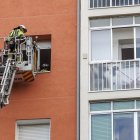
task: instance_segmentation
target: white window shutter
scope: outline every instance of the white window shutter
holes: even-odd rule
[[[18,128],[18,140],[50,140],[50,125],[48,124],[31,124],[29,125],[19,125]]]

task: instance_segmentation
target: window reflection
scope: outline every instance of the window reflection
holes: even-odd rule
[[[133,113],[122,113],[120,114],[114,114],[114,131],[113,129],[114,133],[114,140],[134,140],[134,120]]]
[[[138,114],[138,140],[140,140],[140,111]]]

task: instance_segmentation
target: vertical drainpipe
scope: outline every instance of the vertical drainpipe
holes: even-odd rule
[[[76,110],[76,114],[77,112],[76,117],[76,140],[80,140],[80,35],[81,37],[80,33],[81,34],[80,30],[81,26],[81,0],[77,0],[77,92],[76,107],[77,105]]]

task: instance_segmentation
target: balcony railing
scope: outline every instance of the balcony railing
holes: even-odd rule
[[[130,6],[139,5],[140,4],[140,0],[90,0],[90,8],[97,8],[112,7],[126,6]]]
[[[140,89],[140,60],[125,60],[114,62],[110,62],[96,63],[90,64],[90,91],[96,91],[94,92],[101,91],[108,91],[123,90],[136,89]]]

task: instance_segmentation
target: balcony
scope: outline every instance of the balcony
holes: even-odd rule
[[[139,5],[140,3],[140,1],[138,0],[90,0],[90,8],[98,8],[113,7],[128,6],[132,6]]]
[[[98,63],[94,63],[90,64],[90,91],[94,92],[107,91],[127,90],[136,89],[140,89],[140,60],[117,60],[119,61],[104,62]]]

